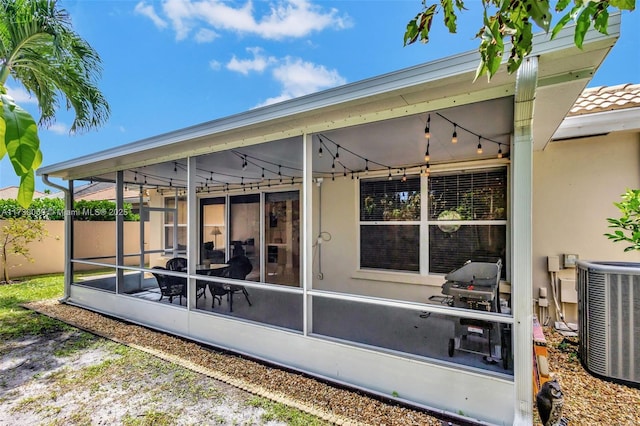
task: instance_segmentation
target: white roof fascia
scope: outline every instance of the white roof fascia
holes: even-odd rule
[[[445,86],[459,76],[469,74],[468,90],[473,91],[472,75],[475,74],[479,60],[478,51],[471,51],[364,80],[222,118],[126,144],[92,154],[39,168],[36,174],[67,178],[76,174],[73,169],[82,168],[95,163],[103,162],[101,169],[110,168],[114,170],[126,169],[131,160],[127,156],[148,152],[149,160],[163,158],[161,153],[152,151],[183,142],[201,139],[225,132],[258,129],[262,126],[281,126],[283,131],[290,131],[291,121],[295,119],[297,125],[304,127],[306,118],[311,114],[316,116],[324,111],[347,109],[350,103],[374,103],[378,100],[401,95],[413,87],[430,83]],[[544,33],[534,35],[534,48],[532,55],[546,54],[574,47],[573,33],[575,26],[568,26],[563,29],[554,40],[548,40],[548,35]],[[612,14],[610,18],[609,33],[617,36],[619,30],[620,14]],[[613,38],[590,30],[585,38],[584,46],[595,40]]]
[[[338,105],[347,102],[367,98],[458,75],[475,71],[479,58],[478,52],[469,52],[420,65],[300,97],[215,120],[130,143],[113,148],[38,169],[38,174],[53,174],[57,171],[64,169],[135,153],[240,128],[290,117],[307,112]]]
[[[563,121],[553,137],[554,141],[599,135],[614,132],[640,130],[640,107],[599,112],[567,117]]]

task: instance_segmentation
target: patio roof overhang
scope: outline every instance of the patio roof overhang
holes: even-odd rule
[[[37,174],[66,179],[79,179],[204,154],[251,146],[267,142],[297,138],[304,134],[327,133],[334,139],[347,138],[357,125],[360,143],[368,150],[387,148],[383,156],[389,157],[388,143],[372,143],[380,133],[380,122],[393,127],[395,141],[410,141],[415,147],[406,154],[414,157],[425,148],[423,133],[427,114],[447,110],[468,128],[481,129],[508,149],[513,128],[513,95],[515,91],[515,76],[507,74],[505,65],[489,83],[485,78],[472,81],[480,58],[476,51],[461,54],[245,112],[130,143],[82,157],[40,168]],[[533,55],[538,57],[539,69],[535,103],[533,120],[534,150],[544,149],[571,107],[617,40],[620,27],[620,15],[611,15],[608,36],[590,30],[585,39],[582,51],[574,46],[573,27],[564,28],[553,41],[545,34],[536,34]],[[432,156],[446,162],[468,160],[461,144],[454,147],[448,144],[444,149],[433,146]],[[487,114],[477,114],[484,109],[490,111],[491,120],[487,120]],[[408,158],[396,158],[398,164],[406,163]]]

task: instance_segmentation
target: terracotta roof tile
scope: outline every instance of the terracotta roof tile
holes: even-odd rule
[[[640,107],[640,84],[622,84],[614,86],[602,86],[585,89],[576,101],[567,116],[574,116],[591,113],[623,109],[636,107]]]

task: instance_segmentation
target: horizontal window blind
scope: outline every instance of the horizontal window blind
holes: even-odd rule
[[[413,221],[420,220],[420,177],[410,177],[404,182],[398,179],[392,180],[385,179],[375,180],[360,180],[360,221]]]
[[[419,271],[420,246],[419,237],[419,225],[362,225],[360,235],[360,267],[365,268],[370,268],[409,271]]]
[[[506,206],[507,198],[506,185],[507,181],[506,168],[450,174],[432,174],[429,180],[429,220],[443,219],[448,220],[506,220]]]

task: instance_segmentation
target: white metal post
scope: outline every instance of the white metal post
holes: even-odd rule
[[[196,157],[188,157],[187,162],[187,171],[188,175],[187,180],[187,261],[188,273],[193,276],[196,272],[196,267],[198,251],[197,243],[198,239],[197,230],[197,217],[196,178]],[[196,307],[196,290],[195,292],[196,283],[195,279],[189,279],[187,289],[187,306],[191,309]],[[176,222],[178,221],[176,212]],[[177,248],[177,239],[175,244]]]
[[[532,127],[534,100],[537,84],[538,62],[537,57],[529,57],[524,60],[517,74],[514,113],[514,125],[512,199],[512,236],[513,240],[512,269],[512,303],[514,319],[514,328],[513,332],[515,397],[514,425],[529,425],[533,424],[532,409],[533,400],[532,373],[533,366],[532,357],[533,346],[532,339],[532,236],[533,140]]]
[[[303,174],[302,197],[302,212],[301,216],[303,220],[302,233],[302,275],[303,297],[303,333],[305,336],[312,331],[312,301],[307,292],[312,289],[313,275],[313,245],[315,241],[313,234],[313,223],[312,219],[313,205],[313,157],[312,134],[303,134]]]

